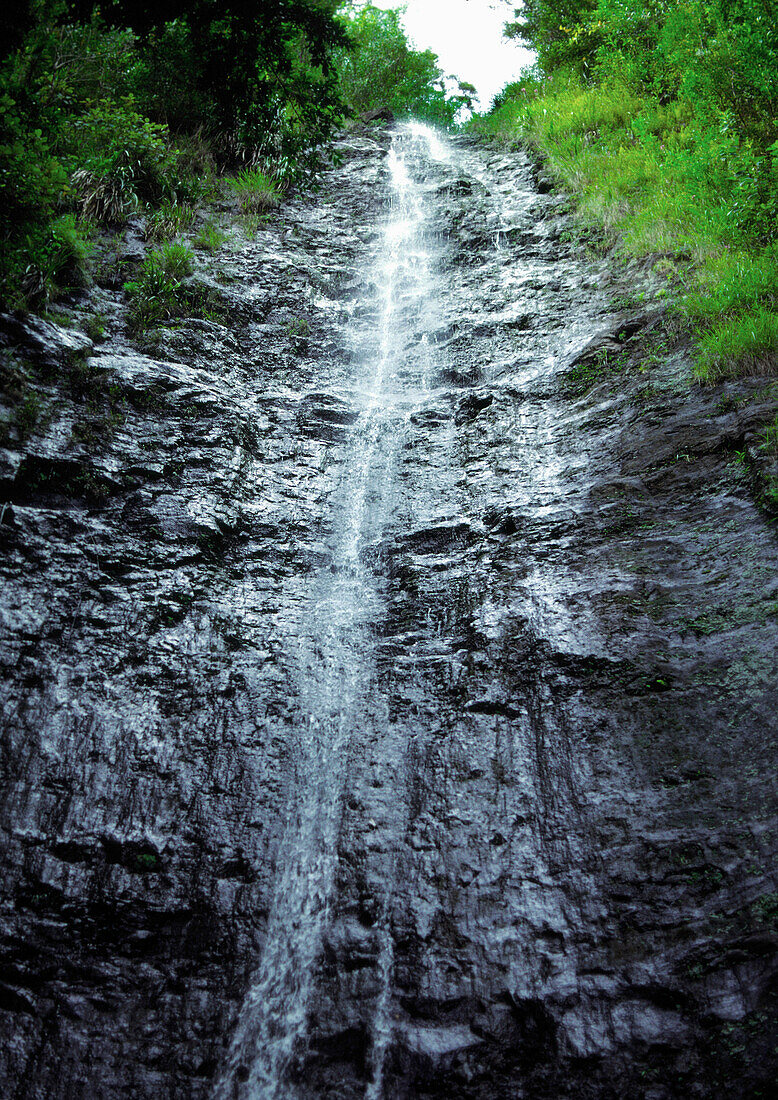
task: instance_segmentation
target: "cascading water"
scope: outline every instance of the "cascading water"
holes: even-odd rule
[[[249,237],[236,225],[232,245],[196,259],[194,285],[225,306],[212,317],[183,317],[134,343],[108,240],[98,247],[106,277],[62,304],[75,329],[33,317],[1,315],[0,504],[0,1095],[35,1100],[113,1097],[242,1100],[493,1100],[632,1097],[645,1100],[773,1097],[778,1043],[776,992],[775,534],[753,496],[772,468],[759,436],[773,409],[761,380],[728,379],[725,388],[689,386],[693,363],[662,320],[659,273],[581,248],[563,196],[549,191],[525,153],[409,128],[344,133],[317,201],[297,195]],[[27,388],[46,413],[24,440],[7,401]],[[96,347],[78,330],[104,309],[107,339]],[[745,440],[750,469],[731,461],[732,440]],[[139,243],[134,222],[126,231],[127,261]]]
[[[294,788],[277,863],[279,873],[260,966],[243,1005],[226,1066],[214,1092],[217,1100],[238,1096],[261,1100],[300,1095],[303,1090],[290,1081],[290,1073],[305,1047],[309,998],[328,916],[337,864],[337,840],[349,753],[360,752],[359,739],[374,719],[375,700],[371,700],[371,626],[379,617],[380,583],[364,559],[364,548],[379,538],[393,507],[393,469],[407,420],[428,392],[431,349],[428,334],[435,322],[423,191],[410,174],[407,161],[423,153],[432,160],[446,162],[450,156],[435,132],[416,123],[397,131],[387,157],[391,191],[391,213],[386,225],[364,305],[365,321],[350,333],[355,362],[364,373],[354,380],[358,418],[347,444],[349,452],[333,502],[331,563],[316,575],[299,630],[296,661],[300,711],[307,718],[299,731]],[[365,1095],[372,1100],[382,1096],[383,1059],[391,1036],[389,1016],[393,943],[389,927],[391,874],[382,908],[378,965],[380,985],[372,1027],[371,1078]],[[410,361],[405,349],[413,337],[423,350]],[[372,318],[379,313],[377,333]]]

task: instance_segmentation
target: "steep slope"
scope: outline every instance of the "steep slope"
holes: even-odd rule
[[[586,254],[570,232],[562,198],[538,192],[531,162],[409,129],[348,137],[316,203],[299,199],[238,247],[201,264],[198,277],[220,309],[162,332],[152,353],[128,341],[120,291],[98,290],[112,336],[97,349],[72,331],[6,320],[6,362],[47,410],[22,444],[12,433],[3,456],[3,1048],[1,1075],[10,1096],[660,1097],[769,1096],[776,1073],[776,616],[775,530],[754,504],[749,461],[775,397],[763,382],[694,389],[685,348],[650,301],[650,277]]]

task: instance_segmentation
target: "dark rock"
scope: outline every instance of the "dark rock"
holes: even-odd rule
[[[464,398],[459,402],[455,416],[455,422],[458,426],[476,418],[480,413],[491,405],[494,399],[492,394],[470,394]]]
[[[76,332],[18,316],[2,319],[2,339],[42,414],[0,450],[0,715],[0,1079],[3,1095],[36,1099],[279,1096],[466,1100],[736,1100],[773,1095],[778,1072],[775,726],[776,533],[758,501],[767,461],[759,439],[777,410],[763,379],[695,386],[688,347],[651,307],[652,277],[559,240],[567,223],[556,196],[539,193],[529,157],[454,140],[446,152],[400,127],[390,137],[408,164],[410,193],[392,192],[381,132],[343,135],[319,203],[297,194],[250,240],[198,262],[197,283],[223,288],[219,317],[183,319],[130,347],[122,290],[93,289],[78,313],[98,308],[113,321],[98,353]]]
[[[373,109],[365,112],[360,115],[360,119],[365,123],[382,122],[392,125],[395,121],[395,116],[392,110],[387,107]]]
[[[76,330],[67,329],[38,317],[19,314],[0,314],[0,342],[1,346],[18,348],[29,354],[54,362],[59,362],[64,358],[87,353],[93,349],[93,342],[83,333]]]

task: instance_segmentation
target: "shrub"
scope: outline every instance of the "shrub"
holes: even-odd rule
[[[0,300],[12,306],[24,305],[32,279],[39,284],[40,293],[33,295],[35,301],[42,302],[46,299],[45,281],[33,273],[46,269],[51,241],[50,223],[56,202],[66,183],[66,173],[51,151],[49,142],[40,128],[35,125],[35,117],[21,92],[4,91],[0,84],[0,207],[2,211],[3,227],[0,237]],[[22,285],[26,278],[28,291]]]
[[[177,167],[177,154],[171,149],[166,127],[152,123],[135,110],[131,99],[118,103],[103,101],[74,122],[66,143],[65,160],[73,169],[72,181],[83,216],[101,223],[120,222],[143,201],[156,203],[175,200],[177,189],[182,182]]]
[[[50,275],[55,286],[60,289],[78,288],[85,285],[87,278],[87,269],[91,248],[74,216],[68,213],[55,220],[52,226],[52,244],[50,258]]]

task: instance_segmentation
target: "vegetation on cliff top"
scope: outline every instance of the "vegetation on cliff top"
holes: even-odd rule
[[[399,116],[411,116],[448,128],[454,124],[462,107],[471,107],[475,87],[453,77],[446,78],[439,68],[437,56],[430,50],[418,51],[410,45],[401,24],[400,12],[396,10],[382,10],[369,4],[360,6],[348,5],[341,11],[351,47],[338,51],[337,62],[340,92],[344,102],[354,114],[386,106]]]
[[[502,140],[527,142],[541,153],[553,174],[580,199],[581,217],[605,228],[608,239],[628,254],[654,257],[674,288],[678,307],[696,334],[698,376],[709,381],[739,374],[773,372],[778,362],[778,83],[778,18],[770,0],[527,0],[506,32],[531,44],[538,52],[538,69],[504,89],[487,115],[473,123],[482,133]]]
[[[340,5],[340,0],[265,0],[264,4],[171,0],[111,0],[98,8],[89,0],[15,0],[6,16],[5,35],[0,50],[0,301],[7,306],[40,309],[55,295],[84,283],[90,240],[100,227],[118,226],[138,210],[150,214],[151,233],[180,221],[178,213],[214,188],[215,173],[239,170],[234,188],[244,212],[271,210],[289,186],[314,177],[322,164],[330,137],[349,111],[389,105],[399,114],[415,112],[445,124],[452,120],[468,91],[447,92],[434,54],[411,49],[395,13]]]

